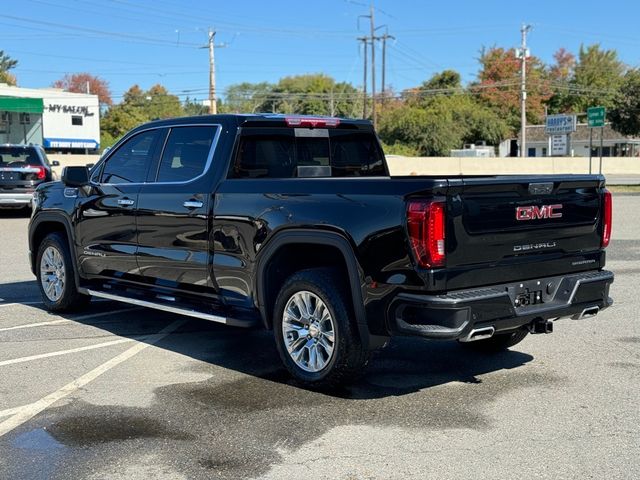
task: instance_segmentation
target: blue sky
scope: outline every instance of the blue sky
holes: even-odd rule
[[[208,77],[207,51],[198,47],[205,44],[207,27],[216,27],[218,43],[228,43],[227,47],[216,50],[218,92],[233,83],[267,81],[274,82],[286,75],[322,72],[358,86],[362,85],[362,56],[355,38],[368,33],[368,19],[361,19],[358,30],[358,16],[368,13],[368,0],[293,1],[289,0],[242,1],[194,0],[0,0],[0,48],[20,62],[15,72],[22,87],[46,87],[66,73],[87,71],[105,78],[109,83],[116,103],[127,88],[136,82],[145,89],[158,82],[182,97],[207,98]],[[598,2],[578,1],[437,1],[376,0],[375,25],[385,25],[396,40],[388,43],[387,82],[397,90],[416,85],[438,71],[448,68],[458,70],[466,81],[473,80],[478,70],[477,57],[481,46],[517,46],[520,41],[519,27],[523,21],[534,25],[528,40],[532,53],[551,63],[553,51],[562,46],[576,53],[581,43],[600,43],[603,47],[617,49],[622,60],[632,66],[640,65],[640,36],[637,25],[640,18],[640,2],[631,0]]]

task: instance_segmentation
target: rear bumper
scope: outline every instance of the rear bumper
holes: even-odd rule
[[[465,337],[473,330],[492,326],[496,332],[513,330],[539,320],[556,319],[566,317],[580,317],[585,311],[592,313],[609,307],[613,302],[609,295],[609,288],[614,279],[613,273],[605,270],[537,279],[494,286],[487,288],[456,291],[441,295],[420,295],[401,293],[391,302],[387,317],[390,328],[393,334],[414,335],[437,339],[460,339]]]
[[[19,193],[0,193],[0,208],[14,208],[19,207],[30,206],[32,202],[33,198],[33,193]]]

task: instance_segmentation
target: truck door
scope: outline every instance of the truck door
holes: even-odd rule
[[[138,199],[137,221],[138,227],[138,263],[146,282],[162,287],[174,289],[185,292],[202,294],[213,293],[209,272],[210,256],[209,223],[212,206],[212,180],[208,172],[212,162],[215,147],[221,128],[215,125],[193,125],[189,126],[175,126],[170,129],[162,154],[157,165],[155,178],[141,187]]]
[[[78,213],[76,229],[76,237],[80,267],[87,276],[107,277],[124,279],[138,275],[138,266],[136,262],[137,239],[136,228],[136,209],[139,191],[142,183],[146,180],[149,168],[154,162],[154,156],[159,155],[161,144],[162,130],[152,129],[135,134],[121,145],[100,165],[98,170],[92,177],[92,187],[89,195],[78,199]]]

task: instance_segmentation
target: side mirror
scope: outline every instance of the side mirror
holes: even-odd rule
[[[96,164],[94,163],[88,163],[87,162],[86,167],[89,169],[94,168],[92,167]]]
[[[72,187],[81,187],[89,184],[89,172],[87,168],[83,166],[68,166],[64,168],[62,175],[62,181],[65,186]]]
[[[60,162],[56,160],[53,160],[51,163],[52,166],[54,167],[58,167],[60,166]]]

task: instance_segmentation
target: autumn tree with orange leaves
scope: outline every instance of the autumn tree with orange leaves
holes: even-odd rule
[[[112,105],[112,101],[111,92],[107,81],[91,74],[85,72],[73,74],[65,74],[64,77],[56,81],[51,85],[55,88],[60,88],[68,92],[81,93],[90,93],[98,96],[100,103],[104,105]]]
[[[470,90],[478,95],[481,100],[508,122],[514,132],[520,127],[520,87],[521,61],[516,55],[515,48],[507,49],[496,47],[482,49],[479,61],[481,66],[478,76],[478,81],[470,86]],[[544,64],[539,58],[532,56],[527,59],[527,121],[538,125],[542,121],[545,111],[545,103],[551,98],[553,93]]]

